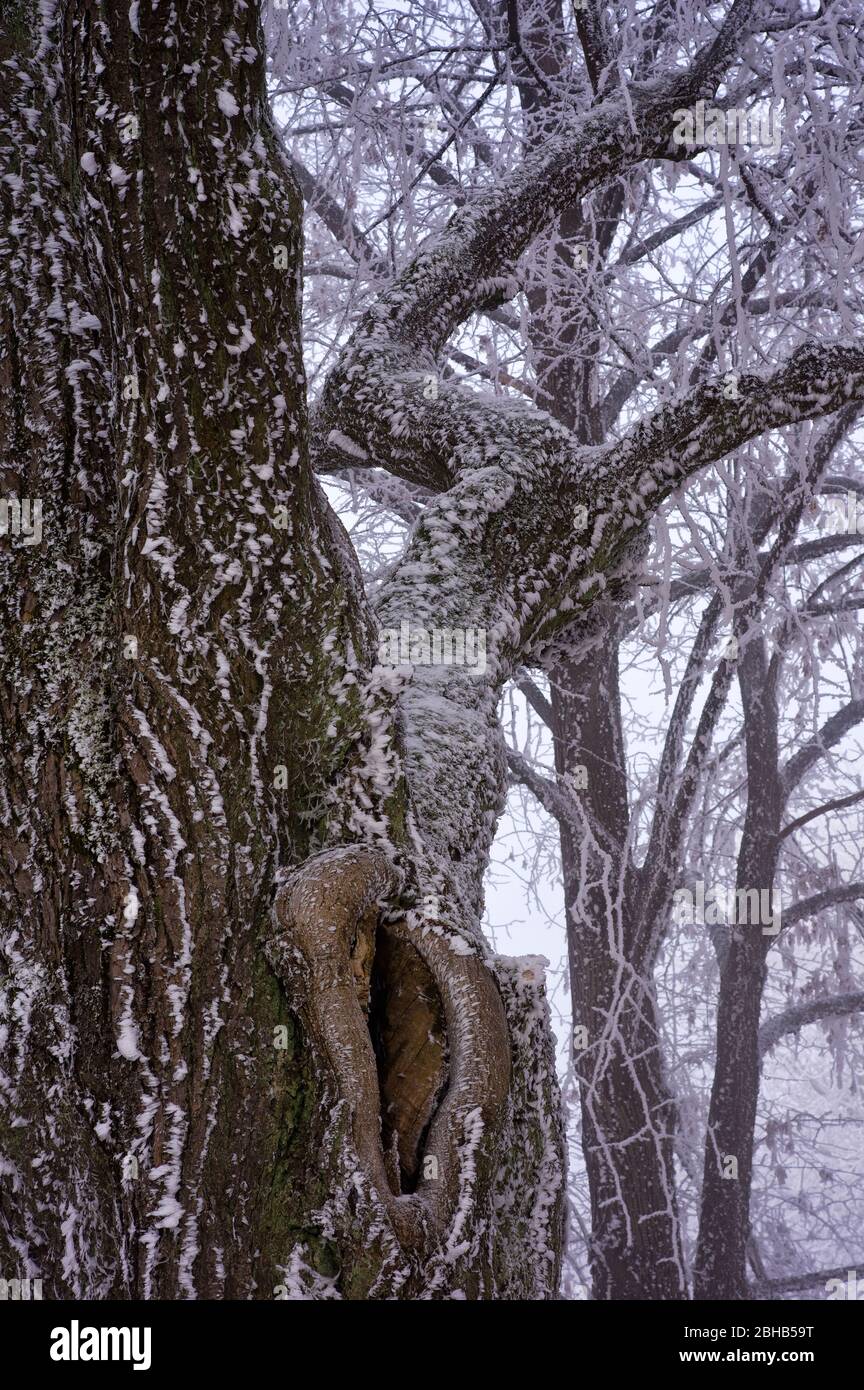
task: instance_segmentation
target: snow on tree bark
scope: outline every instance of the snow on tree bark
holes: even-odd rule
[[[350,548],[309,469],[298,303],[301,202],[267,112],[257,7],[224,1],[203,13],[156,7],[20,8],[3,37],[4,166],[3,481],[15,494],[43,499],[46,545],[4,556],[4,744],[11,750],[2,789],[5,1144],[2,1262],[42,1278],[52,1297],[428,1297],[554,1294],[560,1259],[563,1196],[561,1131],[541,980],[517,986],[477,939],[411,918],[423,848],[412,839],[392,678],[375,665],[374,628]],[[335,911],[339,877],[326,849],[356,840],[379,868],[362,906],[427,963],[422,985],[440,988],[446,1035],[437,1049],[432,1154],[442,1167],[420,1242],[401,1217],[422,1205],[381,1169],[381,1106],[359,1003],[355,1043],[367,1068],[364,1107],[342,1090],[326,1009],[309,1007],[296,971],[279,969],[282,951],[302,955],[316,977],[343,967],[300,931],[285,941],[284,894],[272,919],[277,873],[327,873],[319,914]]]
[[[10,548],[0,576],[7,657],[0,718],[9,760],[0,795],[7,1127],[2,1254],[58,1297],[554,1298],[565,1205],[562,1130],[540,962],[495,958],[480,933],[483,878],[506,786],[506,754],[497,711],[503,684],[526,662],[549,667],[574,623],[600,622],[601,601],[625,598],[652,513],[694,471],[767,430],[817,417],[864,398],[864,355],[858,347],[801,348],[773,373],[739,375],[736,398],[707,379],[609,445],[525,405],[464,394],[438,377],[443,348],[468,317],[515,294],[521,253],[578,199],[649,158],[680,158],[669,139],[674,110],[715,92],[745,39],[756,5],[740,0],[690,66],[623,90],[604,81],[604,28],[580,25],[597,102],[465,207],[363,316],[307,427],[299,315],[300,198],[267,110],[257,6],[220,0],[203,14],[155,6],[17,5],[0,42],[4,212],[2,391],[4,485],[44,504],[46,545]],[[351,548],[312,475],[369,466],[434,491],[402,558],[369,602]],[[483,630],[489,644],[482,670],[382,661],[378,633],[405,626]],[[677,1234],[666,1153],[633,1210],[663,1209],[677,1288]],[[656,1029],[646,991],[620,1055],[655,1049]],[[668,1106],[651,1060],[636,1100]],[[533,77],[530,36],[511,37]],[[650,913],[640,963],[657,950]],[[574,536],[575,506],[589,523]]]

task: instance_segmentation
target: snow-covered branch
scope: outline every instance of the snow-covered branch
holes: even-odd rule
[[[807,1001],[792,1007],[764,1022],[759,1031],[759,1050],[762,1057],[785,1035],[799,1031],[802,1027],[821,1020],[843,1017],[864,1009],[864,991],[852,991]],[[856,897],[864,897],[864,885],[856,884]],[[835,901],[843,900],[835,897]]]

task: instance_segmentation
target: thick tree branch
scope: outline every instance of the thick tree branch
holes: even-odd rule
[[[374,462],[429,485],[447,486],[452,478],[449,456],[442,458],[437,447],[425,448],[421,430],[413,432],[412,449],[399,449],[401,429],[393,410],[406,426],[405,412],[393,400],[393,388],[425,369],[431,373],[448,337],[474,311],[495,306],[514,294],[516,265],[520,255],[545,227],[594,188],[643,159],[670,152],[674,110],[711,93],[734,55],[739,34],[751,22],[758,0],[735,0],[717,37],[696,58],[689,70],[610,98],[572,122],[564,134],[549,139],[512,174],[457,213],[434,247],[422,252],[362,322],[328,382],[316,426],[323,440],[334,431],[361,444]]]
[[[785,1035],[799,1031],[802,1027],[827,1018],[839,1018],[864,1009],[864,991],[852,991],[845,993],[816,999],[794,1006],[767,1020],[759,1029],[759,1049],[761,1058]],[[857,885],[859,898],[864,896],[864,886]]]
[[[815,819],[836,810],[843,809],[864,800],[864,789],[823,804],[809,811],[790,822],[780,830],[778,840],[782,841]]]
[[[783,770],[783,778],[787,799],[811,768],[846,736],[864,717],[864,698],[854,698],[823,723],[819,732],[788,760]]]
[[[864,883],[854,882],[847,885],[841,885],[814,895],[799,901],[784,909],[783,914],[783,924],[784,928],[794,925],[798,921],[806,919],[825,909],[840,903],[851,901],[864,897]]]
[[[801,1291],[814,1288],[818,1285],[825,1285],[832,1280],[838,1280],[845,1283],[850,1272],[857,1276],[864,1274],[864,1264],[850,1265],[818,1271],[807,1274],[778,1279],[770,1279],[763,1282],[753,1284],[751,1287],[757,1299],[766,1295],[772,1296],[781,1293]]]
[[[565,792],[553,781],[537,772],[525,757],[510,749],[507,754],[507,763],[514,782],[525,786],[532,794],[547,813],[554,817],[560,824],[572,824],[575,820],[574,808]]]

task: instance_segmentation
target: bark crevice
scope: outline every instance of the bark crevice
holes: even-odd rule
[[[381,1102],[382,1141],[393,1190],[397,1193],[414,1193],[421,1177],[423,1149],[449,1076],[447,1037],[443,1001],[432,974],[414,945],[400,938],[388,924],[379,925],[372,965],[368,1023],[376,1058]]]
[[[404,917],[377,928],[378,912],[395,904],[402,876],[383,850],[356,846],[323,851],[288,876],[279,888],[275,907],[276,931],[267,952],[277,974],[290,981],[307,1031],[349,1112],[351,1140],[363,1174],[381,1204],[401,1248],[429,1258],[446,1238],[457,1216],[467,1176],[474,1186],[477,1135],[491,1154],[503,1123],[509,1092],[510,1044],[504,1009],[493,974],[477,954],[465,954],[433,925],[420,932]],[[376,929],[380,931],[379,969],[376,976]],[[379,994],[370,1016],[374,982]],[[449,1067],[445,1062],[445,1037],[448,1041]]]

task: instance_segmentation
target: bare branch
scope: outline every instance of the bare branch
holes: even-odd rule
[[[528,703],[546,726],[551,729],[553,725],[553,716],[552,707],[550,702],[535,683],[527,675],[523,674],[516,678],[516,685]]]

